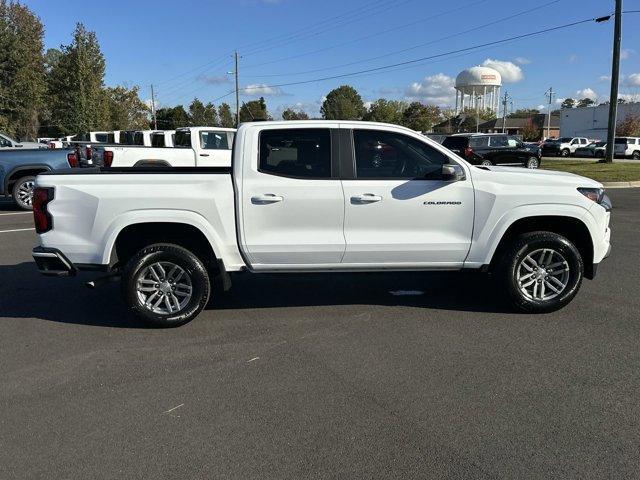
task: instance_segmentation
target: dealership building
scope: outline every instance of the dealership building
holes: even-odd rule
[[[572,108],[565,108],[560,111],[560,137],[573,137],[575,136],[586,137],[592,139],[606,140],[609,114],[609,104],[590,107]],[[617,122],[619,123],[624,120],[627,116],[632,115],[640,116],[640,103],[626,103],[618,105],[617,114]]]

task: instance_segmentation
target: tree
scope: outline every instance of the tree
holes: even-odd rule
[[[230,106],[226,103],[222,103],[218,109],[220,125],[224,128],[233,128],[235,125],[235,121],[231,112]]]
[[[576,105],[576,101],[572,98],[565,98],[561,104],[561,108],[574,108]]]
[[[399,101],[382,99],[382,98],[372,103],[363,116],[363,120],[368,121],[398,124],[402,124],[403,114],[404,111],[407,107],[406,103]]]
[[[631,136],[635,137],[640,136],[640,116],[631,114],[626,116],[621,122],[619,122],[616,128],[616,135],[623,136]]]
[[[530,118],[525,124],[521,130],[521,133],[525,141],[537,141],[541,139],[541,135],[542,133],[540,129],[534,125],[533,121]]]
[[[526,108],[524,109],[518,109],[514,112],[508,115],[508,117],[513,118],[525,118],[530,117],[535,114],[539,114],[541,112],[537,109],[531,108]]]
[[[123,86],[117,86],[115,87],[109,87],[105,89],[108,106],[108,117],[106,129],[111,130],[139,130],[148,128],[149,124],[149,117],[150,109],[139,97],[139,87],[136,86],[130,89]]]
[[[243,103],[240,109],[240,122],[248,122],[258,120],[267,120],[271,118],[268,113],[266,103],[263,96],[257,100],[253,100],[248,102],[243,102]]]
[[[0,0],[0,129],[19,138],[33,138],[37,135],[40,111],[43,105],[46,87],[43,58],[43,26],[39,19],[25,6],[19,3],[5,0]]]
[[[353,87],[347,85],[343,85],[329,92],[321,107],[320,111],[324,119],[331,120],[361,120],[366,111],[361,97]]]
[[[306,112],[302,111],[297,111],[291,108],[287,108],[287,109],[283,111],[282,116],[283,120],[307,120],[310,118],[309,117]]]
[[[470,107],[466,107],[461,113],[464,117],[463,121],[460,124],[458,130],[464,132],[475,132],[478,120],[480,124],[486,121],[496,118],[494,110],[488,109],[477,109]]]
[[[402,125],[416,131],[426,132],[431,131],[434,125],[443,119],[443,115],[440,108],[434,105],[425,105],[417,101],[409,104],[404,110],[402,116]]]
[[[83,24],[77,23],[71,44],[61,46],[62,53],[56,65],[52,69],[49,78],[49,93],[52,110],[52,121],[56,124],[60,133],[64,134],[105,129],[108,123],[108,99],[103,87],[103,82],[105,70],[105,61],[100,49],[98,41],[94,32],[87,31]]]
[[[172,130],[177,128],[189,126],[189,117],[183,106],[179,105],[172,108],[161,108],[156,111],[156,115],[158,127],[162,129]]]
[[[591,106],[592,105],[596,103],[591,99],[589,98],[583,98],[578,101],[577,106],[578,108]]]
[[[191,126],[218,126],[218,114],[215,106],[210,102],[205,105],[199,100],[196,97],[189,106],[189,121]]]

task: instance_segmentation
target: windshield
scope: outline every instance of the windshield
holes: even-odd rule
[[[570,137],[563,137],[558,140],[561,143],[567,143],[571,141],[573,139]]]
[[[616,144],[625,144],[627,143],[627,139],[625,138],[616,138],[614,142]]]
[[[606,142],[600,141],[601,142],[596,142],[595,145],[597,147],[601,147],[606,146]]]

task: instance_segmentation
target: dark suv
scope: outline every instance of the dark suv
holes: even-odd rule
[[[447,136],[441,144],[460,156],[470,163],[476,165],[514,165],[534,169],[539,167],[541,163],[541,155],[540,148],[536,145],[527,145],[513,135],[501,134],[458,134]]]

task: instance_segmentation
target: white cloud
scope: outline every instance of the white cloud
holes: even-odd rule
[[[531,60],[527,58],[523,57],[516,57],[515,60],[516,63],[520,65],[526,65],[531,63]]]
[[[559,105],[563,103],[565,99],[566,98],[556,98],[555,101],[555,103]]]
[[[635,73],[628,75],[624,80],[624,82],[625,86],[634,87],[640,87],[640,73]]]
[[[508,83],[515,83],[524,79],[524,76],[521,67],[509,61],[504,61],[487,58],[482,64],[483,66],[492,68],[496,70],[501,74],[503,82]]]
[[[541,111],[542,110],[543,110],[547,107],[545,106],[547,105],[541,104],[536,107],[536,108]]]
[[[578,60],[578,56],[575,54],[571,54],[573,55],[570,55],[568,60],[570,64],[571,63],[576,63]]]
[[[618,95],[619,99],[623,99],[627,102],[629,103],[636,102],[640,102],[640,94],[620,94]]]
[[[286,95],[280,88],[276,87],[272,87],[265,84],[250,84],[242,89],[243,93],[249,96],[282,96]]]
[[[598,97],[597,93],[592,89],[590,88],[585,88],[580,90],[576,91],[576,95],[578,99],[588,98],[594,101],[596,101]]]
[[[635,51],[632,49],[621,49],[620,54],[620,58],[621,60],[625,60],[629,58]]]
[[[455,83],[455,79],[442,73],[439,73],[434,75],[425,77],[421,82],[414,82],[405,89],[405,95],[410,99],[418,99],[428,103],[439,105],[449,105],[453,104],[455,97],[455,91],[454,87]]]
[[[610,82],[611,80],[611,75],[602,75],[599,77],[599,81],[602,82]]]

